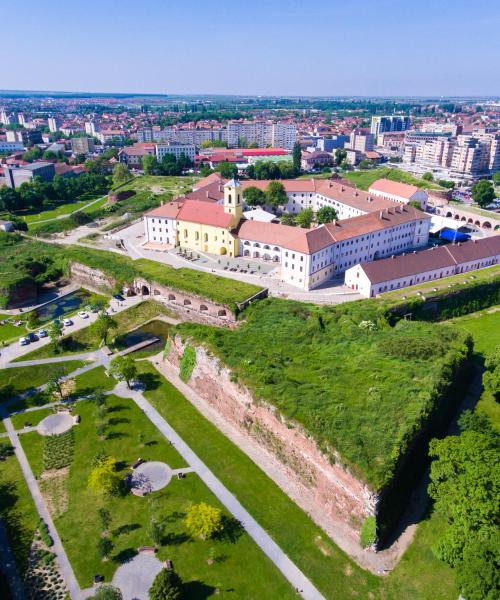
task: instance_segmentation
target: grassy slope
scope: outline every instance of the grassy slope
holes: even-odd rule
[[[356,474],[378,490],[391,478],[395,457],[400,454],[406,436],[412,438],[428,411],[427,398],[441,378],[443,365],[449,358],[448,351],[463,350],[463,337],[448,328],[449,339],[445,342],[443,329],[437,333],[434,326],[416,322],[403,324],[395,328],[383,328],[373,333],[364,332],[357,324],[364,319],[376,319],[377,303],[366,301],[332,309],[270,299],[256,304],[247,311],[245,323],[235,330],[225,330],[185,323],[174,329],[199,342],[204,343],[251,389],[256,398],[262,398],[276,407],[291,423],[298,422],[316,439],[324,450],[335,448]],[[401,347],[411,349],[418,348],[419,354],[405,357],[398,351]]]
[[[354,597],[390,600],[454,600],[458,595],[454,585],[452,571],[431,554],[430,545],[441,524],[433,514],[419,526],[414,542],[396,569],[386,578],[378,578],[361,569],[330,541],[326,535],[287,495],[256,466],[248,456],[230,441],[195,408],[147,362],[140,362],[140,370],[151,375],[151,389],[145,394],[157,409],[217,476],[249,511],[288,555],[305,573],[328,599],[340,599]]]
[[[406,183],[425,189],[442,189],[439,185],[416,178],[405,172],[396,168],[384,167],[379,167],[375,169],[351,171],[347,172],[343,176],[353,182],[360,189],[367,190],[375,180],[384,178],[399,182]]]
[[[6,323],[8,324],[0,325],[0,342],[8,342],[14,339],[24,336],[26,332],[26,328],[24,324],[19,326],[14,325],[10,323]],[[0,321],[13,318],[11,315],[5,314],[0,314]]]
[[[234,597],[245,598],[267,597],[289,599],[294,597],[293,591],[281,575],[245,533],[235,542],[193,540],[186,536],[182,521],[182,515],[191,502],[203,501],[218,506],[217,501],[195,474],[188,474],[184,480],[172,479],[167,488],[144,499],[128,494],[122,498],[109,499],[105,502],[87,490],[87,478],[91,468],[91,460],[99,448],[129,465],[140,456],[146,459],[164,461],[174,468],[183,467],[184,461],[136,406],[132,401],[111,397],[108,402],[110,408],[109,419],[113,420],[106,441],[98,441],[95,431],[94,414],[95,408],[88,402],[79,403],[76,410],[82,417],[81,424],[75,428],[75,450],[67,487],[69,505],[67,511],[55,521],[80,584],[85,588],[91,585],[93,575],[98,572],[104,574],[108,582],[119,563],[139,546],[151,544],[147,531],[151,514],[165,525],[165,540],[158,553],[160,559],[172,558],[178,572],[185,582],[198,582],[191,585],[193,597],[199,597],[193,592],[203,584],[212,587],[233,588]],[[100,534],[97,516],[97,509],[105,504],[113,518],[111,529],[114,546],[113,559],[107,562],[99,561],[96,549]],[[35,473],[39,475],[43,467],[40,458],[43,441],[35,432],[22,435],[21,440]],[[144,434],[147,445],[140,448],[137,434],[140,430]],[[207,560],[212,554],[214,558],[222,557],[209,567]]]

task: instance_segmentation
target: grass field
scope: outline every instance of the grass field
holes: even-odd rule
[[[398,566],[387,578],[378,578],[360,568],[344,554],[308,516],[236,446],[201,414],[180,392],[159,375],[150,363],[143,361],[137,364],[141,371],[151,375],[151,388],[145,395],[149,400],[217,476],[266,530],[288,555],[316,585],[326,598],[334,600],[354,597],[387,600],[456,600],[458,593],[454,585],[452,570],[435,558],[430,549],[434,537],[442,525],[435,515],[431,515],[420,524],[414,541]]]
[[[180,195],[187,193],[192,190],[193,185],[200,180],[200,176],[162,176],[145,175],[137,177],[123,185],[115,189],[119,191],[133,190],[138,191],[151,191],[158,194],[163,193],[171,193],[174,198]]]
[[[38,221],[54,219],[68,215],[84,207],[94,200],[98,198],[98,196],[90,196],[87,198],[66,203],[62,203],[53,209],[46,210],[24,217],[24,220],[29,224],[35,223]]]
[[[56,374],[62,371],[67,374],[83,366],[85,362],[76,360],[64,362],[57,364],[47,364],[28,367],[21,367],[5,369],[0,369],[0,402],[7,400],[19,394],[28,390],[42,385],[46,383]],[[31,405],[30,398],[26,398],[22,403],[22,407]]]
[[[189,504],[202,501],[218,506],[218,502],[195,474],[189,474],[182,480],[172,479],[166,488],[147,497],[138,497],[129,493],[122,497],[103,500],[88,490],[87,483],[92,458],[99,449],[119,460],[123,474],[139,455],[146,460],[162,460],[175,469],[185,466],[184,461],[131,400],[108,397],[108,438],[100,442],[95,431],[95,407],[88,401],[79,402],[74,411],[81,416],[81,424],[74,428],[75,442],[74,454],[68,477],[64,480],[62,495],[66,497],[62,513],[54,519],[81,587],[90,587],[94,573],[102,573],[109,582],[118,565],[134,554],[140,545],[152,545],[147,531],[152,515],[163,527],[163,540],[158,553],[160,560],[170,558],[190,591],[189,598],[204,598],[200,590],[231,589],[235,598],[249,599],[261,597],[291,599],[296,596],[290,586],[250,538],[243,532],[234,539],[210,540],[205,541],[189,538],[181,521]],[[112,516],[111,537],[114,547],[111,560],[103,562],[99,559],[96,546],[100,536],[97,513],[100,506],[106,506]],[[21,441],[35,474],[39,477],[43,468],[40,458],[44,441],[36,432],[21,435]],[[144,447],[137,436],[140,431],[144,437]],[[209,558],[213,559],[213,565],[206,564]]]
[[[17,326],[11,323],[7,323],[0,326],[0,343],[6,343],[17,338],[24,336],[26,333],[26,328],[24,324]],[[18,317],[13,317],[7,314],[0,314],[0,321],[7,319],[17,319]]]
[[[444,189],[434,183],[419,179],[397,168],[385,167],[378,167],[367,170],[358,170],[346,172],[343,176],[353,182],[359,189],[366,190],[377,180],[384,178],[399,182],[410,184],[425,189]]]

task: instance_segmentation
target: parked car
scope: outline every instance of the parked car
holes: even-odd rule
[[[125,298],[120,294],[115,294],[114,293],[113,298],[119,301],[125,301]]]
[[[38,337],[35,333],[31,332],[26,336],[31,344],[31,342],[39,341],[37,340],[39,339]]]
[[[89,316],[87,312],[83,311],[79,311],[78,314],[82,319],[86,319],[90,317]]]
[[[26,337],[21,337],[19,341],[20,345],[23,346],[28,345],[30,342],[28,338]]]
[[[44,338],[48,336],[48,334],[47,330],[43,329],[42,329],[38,331],[38,337],[40,338]]]
[[[73,325],[73,321],[71,319],[67,318],[64,318],[62,322],[64,326],[69,326]]]

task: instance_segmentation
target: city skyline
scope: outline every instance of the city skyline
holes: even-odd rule
[[[428,96],[494,96],[500,94],[500,74],[492,69],[500,54],[500,45],[496,32],[500,23],[500,8],[490,0],[481,0],[473,5],[462,1],[454,3],[452,12],[445,3],[424,1],[417,12],[392,0],[375,3],[360,2],[356,13],[337,3],[320,2],[306,11],[298,2],[258,1],[249,7],[223,1],[207,6],[192,2],[177,6],[160,6],[150,0],[142,2],[140,9],[127,0],[118,14],[110,3],[87,2],[84,6],[67,6],[54,0],[42,6],[31,0],[22,4],[29,16],[23,20],[23,41],[20,45],[15,29],[4,28],[4,44],[17,50],[4,71],[2,88],[14,90],[66,90],[70,92],[124,93],[128,92],[182,95],[343,96],[403,97]],[[454,35],[462,35],[464,23],[471,34],[450,46]],[[43,39],[54,27],[54,13],[59,25],[49,42]],[[5,8],[6,21],[16,16],[16,7]]]

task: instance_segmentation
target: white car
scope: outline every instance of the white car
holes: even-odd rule
[[[48,332],[44,329],[42,329],[38,331],[38,336],[39,338],[43,338],[48,336]]]
[[[87,312],[83,311],[79,311],[78,314],[82,319],[86,319],[90,317],[89,316]]]
[[[69,326],[73,325],[73,321],[71,319],[67,318],[66,318],[62,320],[64,326]]]
[[[27,345],[31,342],[25,337],[21,337],[19,341],[19,342],[21,346]]]

